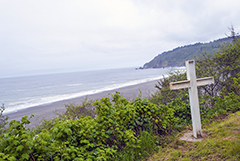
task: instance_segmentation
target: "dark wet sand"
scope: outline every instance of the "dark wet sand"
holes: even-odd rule
[[[151,81],[149,82],[143,83],[135,85],[124,87],[117,89],[103,92],[81,97],[65,100],[60,101],[49,104],[42,105],[28,108],[27,109],[19,110],[16,112],[6,114],[9,116],[9,121],[14,119],[16,120],[20,120],[24,116],[31,116],[31,114],[35,114],[33,118],[30,119],[31,123],[28,127],[33,127],[38,124],[40,123],[40,122],[43,118],[47,119],[51,119],[57,117],[56,113],[60,113],[65,112],[65,104],[72,104],[70,103],[77,104],[81,104],[81,103],[87,96],[88,100],[93,100],[100,99],[104,97],[109,97],[109,93],[112,94],[118,91],[126,98],[130,100],[135,99],[139,94],[141,90],[141,97],[144,98],[148,97],[156,91],[155,84],[157,84],[157,81]]]

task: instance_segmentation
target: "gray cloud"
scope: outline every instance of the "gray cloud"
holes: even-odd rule
[[[7,1],[0,1],[0,20],[1,24],[0,29],[0,77],[29,74],[38,74],[56,72],[87,70],[126,67],[136,67],[141,66],[146,62],[150,60],[158,54],[171,49],[175,47],[197,42],[205,42],[224,37],[228,31],[227,27],[233,24],[236,31],[240,31],[240,23],[238,19],[240,12],[238,8],[240,2],[237,0],[224,0],[220,1],[214,0],[206,0],[196,1],[184,0],[180,1],[172,0],[154,0],[150,1],[118,0],[113,1],[109,0],[94,0],[82,1],[74,0],[70,1],[62,0],[54,0],[50,1],[44,0],[39,1],[23,0],[19,1],[15,0],[9,0]]]

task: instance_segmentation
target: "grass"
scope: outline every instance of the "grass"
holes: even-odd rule
[[[172,142],[165,147],[160,149],[158,153],[155,153],[152,157],[148,158],[148,161],[176,160],[180,160],[184,161],[191,160],[240,160],[240,111],[229,115],[224,118],[219,119],[219,118],[214,121],[208,125],[203,125],[203,132],[205,135],[204,141],[193,143],[194,142],[178,141],[179,137],[185,132],[180,133]]]

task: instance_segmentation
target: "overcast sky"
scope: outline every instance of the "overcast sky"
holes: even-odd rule
[[[225,33],[229,33],[228,28],[232,23],[236,32],[240,32],[240,0],[234,0],[142,0],[33,0],[0,0],[0,77],[61,72],[65,72],[128,67],[139,67],[152,59],[159,54],[177,47],[198,42],[206,42],[225,37]]]

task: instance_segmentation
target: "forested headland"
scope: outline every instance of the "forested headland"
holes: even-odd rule
[[[232,38],[228,37],[224,38],[223,38],[206,43],[202,43],[200,42],[193,44],[183,46],[175,48],[175,49],[161,53],[162,54],[159,54],[150,61],[144,64],[143,67],[139,67],[142,69],[155,68],[172,67],[175,67],[184,66],[186,60],[190,60],[196,57],[201,57],[202,53],[206,53],[212,55],[218,50],[222,47],[221,46],[232,41]]]

